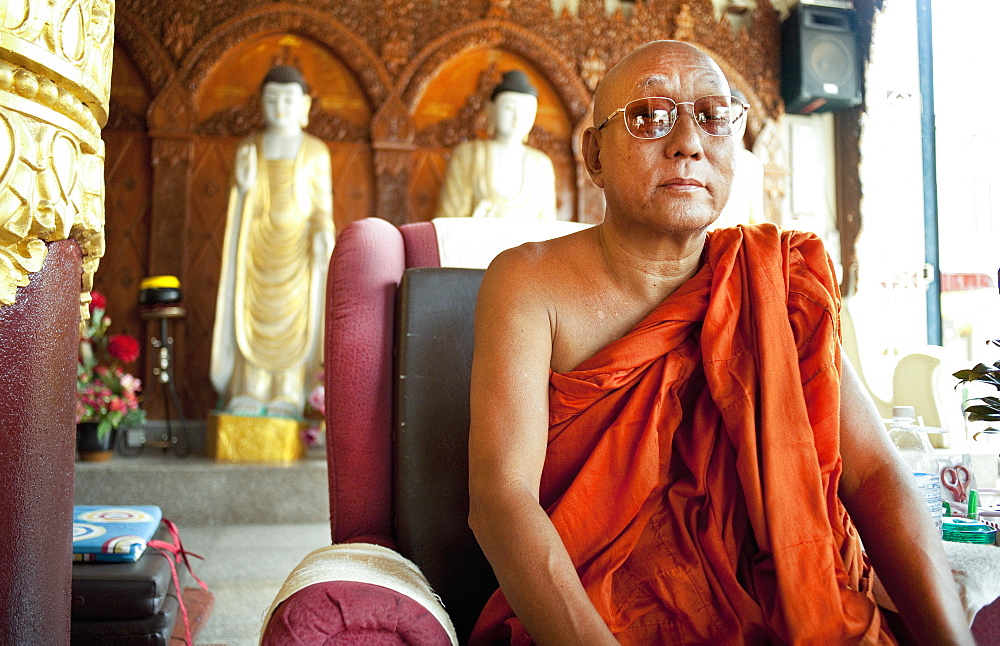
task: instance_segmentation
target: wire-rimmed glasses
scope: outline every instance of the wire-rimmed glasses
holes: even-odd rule
[[[647,140],[661,138],[669,133],[679,117],[679,105],[690,105],[696,123],[706,134],[724,137],[730,136],[739,131],[738,123],[745,118],[750,106],[742,102],[738,97],[723,95],[710,95],[701,97],[692,102],[678,102],[666,97],[644,97],[630,101],[625,106],[614,111],[597,129],[601,130],[617,113],[622,113],[627,132],[634,137]]]

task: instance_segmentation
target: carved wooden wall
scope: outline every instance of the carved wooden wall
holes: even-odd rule
[[[558,175],[559,218],[595,222],[603,216],[603,199],[584,172],[579,150],[580,132],[592,123],[591,96],[604,72],[628,51],[649,40],[675,38],[692,42],[711,54],[754,106],[748,126],[748,144],[783,111],[779,90],[779,19],[768,0],[760,0],[747,29],[734,34],[728,20],[716,20],[711,0],[639,0],[628,15],[604,13],[604,0],[580,0],[578,15],[554,14],[549,0],[386,0],[375,5],[361,0],[268,1],[264,0],[176,0],[170,3],[118,0],[110,123],[105,127],[108,249],[95,282],[109,297],[109,312],[118,326],[149,340],[137,313],[138,282],[146,275],[174,274],[182,280],[187,316],[176,328],[178,384],[186,415],[200,419],[216,402],[207,374],[232,153],[239,138],[263,126],[258,108],[260,80],[275,61],[294,64],[304,71],[314,98],[308,131],[326,141],[332,154],[335,223],[338,231],[354,220],[375,214],[397,224],[432,218],[450,148],[458,142],[485,134],[484,106],[501,73],[516,66],[524,70],[540,90],[538,119],[528,142],[551,155]],[[163,416],[158,392],[147,392],[150,418]]]

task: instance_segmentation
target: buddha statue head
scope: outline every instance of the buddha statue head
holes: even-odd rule
[[[514,69],[504,73],[502,82],[493,89],[488,114],[490,134],[494,139],[504,142],[525,142],[533,126],[537,111],[538,99],[538,91],[530,82],[524,71]]]
[[[261,85],[262,105],[265,123],[268,129],[289,132],[300,130],[306,126],[311,105],[311,98],[308,92],[308,86],[301,72],[293,66],[274,66],[264,78]]]

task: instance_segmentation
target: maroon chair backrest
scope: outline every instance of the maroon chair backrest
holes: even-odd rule
[[[330,494],[331,535],[333,543],[368,542],[394,548],[391,495],[392,358],[396,291],[405,266],[403,241],[398,229],[384,219],[368,218],[351,224],[339,234],[328,272],[324,370],[328,471]]]

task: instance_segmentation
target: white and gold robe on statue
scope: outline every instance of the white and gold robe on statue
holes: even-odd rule
[[[554,169],[550,158],[540,150],[524,145],[521,169],[496,168],[492,147],[500,145],[491,140],[474,140],[459,144],[453,148],[440,198],[437,217],[504,217],[526,219],[556,219],[556,193]]]

